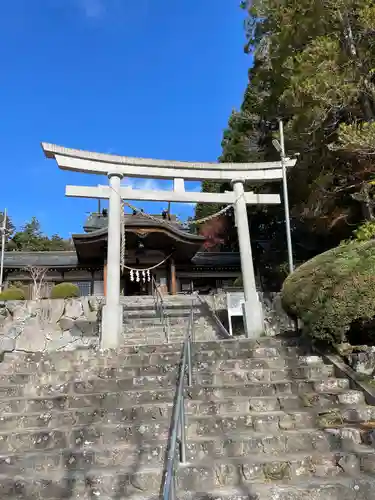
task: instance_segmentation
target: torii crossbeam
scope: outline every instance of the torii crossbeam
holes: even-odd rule
[[[201,163],[135,158],[70,149],[51,144],[42,143],[42,147],[47,158],[54,158],[61,169],[109,176],[109,186],[66,186],[66,196],[92,198],[104,198],[109,200],[108,244],[107,255],[107,295],[102,317],[102,331],[101,348],[116,348],[120,343],[122,324],[122,308],[120,304],[120,243],[121,199],[144,201],[167,201],[185,203],[207,203],[234,204],[238,233],[245,300],[243,308],[245,329],[247,337],[258,337],[264,330],[262,309],[257,296],[246,206],[248,204],[276,204],[281,202],[278,194],[257,194],[244,191],[244,184],[248,181],[254,182],[277,181],[282,179],[282,162],[244,163]],[[130,188],[121,187],[121,178],[130,177],[169,179],[174,179],[174,191],[165,191],[134,190]],[[213,180],[226,182],[230,181],[234,191],[222,193],[196,193],[185,191],[184,179],[198,181]],[[296,159],[285,159],[285,167],[292,167],[296,163]]]

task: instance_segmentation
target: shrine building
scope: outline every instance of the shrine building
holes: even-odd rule
[[[125,214],[125,264],[121,274],[121,295],[152,295],[152,277],[163,294],[191,293],[196,290],[204,294],[223,288],[230,288],[241,274],[240,255],[236,252],[208,252],[203,250],[205,237],[190,232],[172,216],[164,214],[149,217],[141,213]],[[27,266],[43,267],[48,269],[45,280],[44,294],[46,298],[53,285],[63,282],[75,283],[79,288],[82,296],[93,295],[106,296],[106,265],[108,230],[108,212],[104,210],[99,213],[91,213],[84,224],[83,233],[72,235],[74,251],[23,252],[13,251],[5,252],[4,261],[4,286],[21,282],[26,289],[31,287],[31,277]]]

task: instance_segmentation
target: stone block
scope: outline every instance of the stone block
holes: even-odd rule
[[[360,464],[358,458],[353,454],[343,455],[340,459],[339,457],[337,464],[346,474],[357,477],[360,473]]]
[[[76,319],[77,319],[83,316],[83,308],[80,299],[66,299],[65,304],[64,316],[69,318]]]
[[[98,334],[98,325],[96,321],[91,321],[87,319],[77,319],[74,323],[75,326],[83,336],[97,336]]]
[[[358,373],[366,375],[373,375],[375,372],[375,346],[361,346],[364,350],[360,352],[355,352],[347,356],[348,364]]]
[[[22,331],[16,340],[16,350],[31,352],[36,352],[44,350],[46,344],[45,333],[42,329],[38,318],[30,318],[23,328]]]
[[[264,416],[258,417],[258,416],[253,418],[253,424],[255,432],[268,433],[277,433],[280,431],[279,422],[279,417],[271,415],[264,414]]]
[[[71,330],[75,324],[75,321],[71,318],[63,316],[59,318],[58,324],[62,331]]]
[[[51,323],[54,324],[58,322],[64,313],[65,303],[64,299],[52,299],[48,301],[48,307],[50,311],[50,315],[49,315]]]
[[[68,330],[63,332],[56,332],[52,337],[48,343],[47,348],[48,351],[65,350],[71,350],[76,348],[76,338],[72,336]]]
[[[1,337],[0,335],[0,353],[7,352],[11,352],[15,349],[16,343],[15,339],[7,336],[2,335]]]

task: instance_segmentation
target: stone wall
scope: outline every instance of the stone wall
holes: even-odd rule
[[[74,299],[45,299],[38,301],[6,301],[0,302],[0,352],[11,352],[15,351],[30,352],[66,350],[71,350],[81,347],[96,347],[99,343],[100,319],[99,311],[104,298],[91,296]],[[294,325],[282,308],[279,294],[275,293],[259,294],[262,302],[265,320],[265,335],[272,336],[293,329]],[[214,295],[203,296],[204,298],[228,330],[226,295],[223,291]],[[233,318],[233,330],[235,336],[244,334],[242,318]]]
[[[288,316],[283,309],[281,303],[281,297],[280,293],[274,292],[266,293],[262,292],[258,292],[259,299],[262,303],[265,327],[265,336],[273,336],[294,329],[294,323]],[[204,296],[205,299],[218,316],[227,330],[228,328],[227,301],[225,292],[219,292],[215,294]],[[242,317],[232,317],[233,335],[242,335],[244,332],[243,322]]]
[[[83,297],[75,299],[47,299],[36,301],[6,301],[0,302],[0,352],[7,352],[18,351],[29,352],[67,350],[71,350],[81,347],[97,346],[99,338],[99,326],[98,313],[102,299],[94,297]]]

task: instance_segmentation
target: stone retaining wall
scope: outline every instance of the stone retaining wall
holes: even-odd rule
[[[6,301],[0,302],[0,353],[16,351],[31,352],[65,350],[71,350],[81,347],[96,347],[99,342],[100,320],[98,313],[104,298],[91,296],[72,299],[45,299],[37,301]],[[273,336],[284,331],[293,329],[293,323],[282,309],[279,293],[260,294],[264,312],[265,322],[265,335]],[[224,292],[203,297],[216,313],[224,325],[228,329],[226,294]],[[242,318],[233,318],[233,329],[235,336],[244,334]]]
[[[94,297],[84,297],[73,299],[45,299],[37,301],[6,301],[0,302],[0,352],[22,351],[27,352],[70,350],[80,347],[97,346],[99,337],[99,329],[98,312],[102,299]]]

